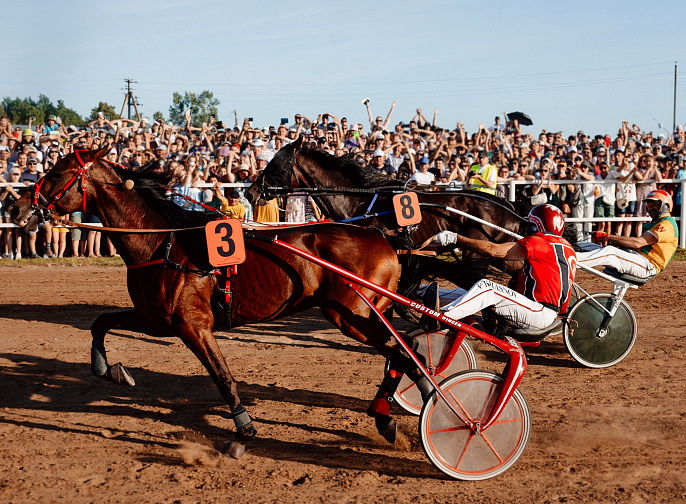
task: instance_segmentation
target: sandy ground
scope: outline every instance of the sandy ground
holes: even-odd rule
[[[214,384],[189,350],[177,339],[154,339],[122,331],[106,339],[110,362],[124,361],[138,382],[135,388],[120,386],[89,375],[90,325],[99,313],[130,307],[123,267],[0,267],[0,503],[202,502],[301,502],[486,502],[506,503],[591,502],[645,503],[686,501],[686,404],[684,279],[686,263],[673,263],[664,274],[627,297],[638,315],[640,340],[626,360],[611,369],[595,370],[578,367],[566,351],[560,335],[527,352],[530,364],[521,386],[532,411],[533,431],[528,447],[518,462],[502,476],[482,482],[451,481],[433,467],[418,444],[417,419],[397,410],[402,439],[392,447],[379,437],[365,411],[382,375],[383,358],[337,332],[314,310],[284,321],[252,326],[216,336],[237,380],[243,402],[255,419],[259,434],[241,460],[228,459],[217,451],[233,436],[233,424]],[[481,367],[496,369],[503,367],[490,347],[474,344]],[[609,287],[607,283],[581,275],[581,284],[592,291]]]

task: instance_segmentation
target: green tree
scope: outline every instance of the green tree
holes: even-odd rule
[[[153,115],[153,120],[156,121],[159,119],[164,119],[163,113],[159,111],[156,111]]]
[[[217,108],[220,103],[218,99],[214,98],[213,93],[206,90],[197,95],[187,91],[182,95],[174,91],[173,98],[173,103],[170,107],[169,112],[169,119],[173,124],[181,126],[185,125],[185,119],[184,115],[186,110],[191,110],[191,125],[198,127],[204,122],[209,122],[211,115],[217,116]]]
[[[89,121],[97,119],[98,113],[101,112],[103,113],[106,119],[111,120],[118,119],[119,115],[116,111],[114,107],[105,102],[99,102],[97,107],[93,108],[89,117],[88,120]]]
[[[29,97],[24,99],[5,97],[2,101],[1,105],[11,122],[15,124],[27,124],[32,116],[36,118],[34,123],[40,123],[45,121],[49,115],[54,115],[59,116],[65,125],[82,125],[84,121],[82,117],[75,111],[66,107],[61,99],[55,106],[47,96],[40,94],[37,101]]]

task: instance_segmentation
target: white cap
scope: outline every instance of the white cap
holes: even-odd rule
[[[384,157],[384,151],[380,149],[376,149],[373,154],[373,156],[374,158],[379,157]]]

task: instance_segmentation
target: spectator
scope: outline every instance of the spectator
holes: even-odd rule
[[[498,184],[496,190],[496,196],[506,199],[508,199],[509,190],[508,186],[508,182],[511,180],[509,170],[507,166],[503,166],[498,169],[498,175],[497,180]]]
[[[415,181],[419,184],[424,185],[432,185],[435,181],[435,177],[433,173],[429,172],[429,159],[427,156],[423,156],[419,161],[419,170],[414,172],[410,178],[410,181]]]
[[[633,217],[636,210],[636,185],[634,181],[638,166],[633,164],[628,160],[623,146],[617,148],[614,154],[615,158],[614,172],[619,181],[617,184],[617,197],[616,213],[617,217]],[[618,221],[615,230],[615,234],[619,236],[631,236],[632,226],[632,221]]]
[[[594,214],[594,206],[595,198],[593,184],[579,184],[576,188],[579,194],[574,198],[574,203],[572,206],[572,217],[586,220],[585,222],[577,222],[575,226],[577,237],[577,241],[590,241],[592,229],[592,222],[587,220],[592,218]],[[593,181],[595,177],[593,173],[594,169],[590,161],[584,160],[579,166],[575,179],[581,181]]]
[[[5,184],[0,193],[0,208],[2,212],[2,221],[7,224],[11,224],[11,219],[8,210],[9,206],[19,199],[24,191],[19,188],[14,188],[12,184],[16,184],[20,182],[21,171],[18,167],[10,168],[9,175],[10,180]],[[22,236],[20,228],[14,228],[8,227],[2,229],[4,240],[4,251],[1,258],[12,259],[21,259]],[[16,250],[13,250],[13,241],[16,245]]]
[[[485,192],[491,194],[495,194],[497,182],[497,168],[489,163],[489,153],[485,150],[480,150],[478,156],[478,163],[471,166],[467,175],[467,186],[472,190]]]
[[[383,149],[376,149],[373,153],[372,161],[368,168],[378,173],[387,174],[385,170],[385,155]]]
[[[369,106],[369,100],[368,98],[363,101],[366,108],[368,115],[371,130],[373,131],[376,129],[383,130],[387,130],[390,123],[390,119],[394,109],[396,105],[396,101],[393,101],[390,110],[384,122],[381,116],[378,116],[374,119],[372,115],[371,110]]]
[[[616,193],[616,186],[614,183],[610,184],[604,184],[600,183],[595,186],[594,216],[601,218],[614,218],[614,211],[616,200],[615,191]],[[610,168],[608,162],[604,160],[600,162],[600,173],[594,178],[598,181],[609,181],[618,177],[610,174]],[[607,221],[605,222],[599,222],[597,230],[601,232],[609,233],[611,228],[611,222]]]

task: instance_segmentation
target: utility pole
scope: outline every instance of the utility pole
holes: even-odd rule
[[[672,132],[673,134],[676,130],[676,109],[677,87],[677,63],[675,60],[674,79],[674,92],[673,113],[673,125]]]
[[[124,79],[127,84],[127,92],[125,96],[120,115],[123,118],[124,108],[128,106],[127,113],[127,118],[131,120],[131,106],[135,109],[137,120],[140,121],[141,117],[138,109],[138,105],[131,86],[132,84],[137,82],[130,79]]]

